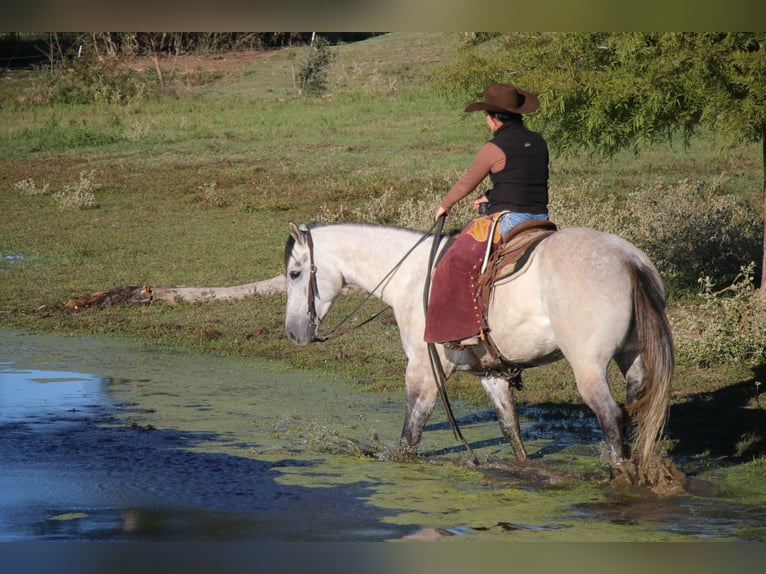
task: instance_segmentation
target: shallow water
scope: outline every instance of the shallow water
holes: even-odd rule
[[[766,540],[766,508],[763,467],[710,465],[709,472],[699,474],[696,493],[663,498],[621,490],[608,482],[606,469],[599,461],[599,432],[589,412],[570,407],[522,409],[522,433],[533,459],[525,466],[516,465],[490,411],[453,404],[464,433],[482,464],[471,469],[465,452],[455,441],[439,408],[426,430],[417,461],[393,461],[385,455],[396,442],[404,417],[403,393],[374,393],[308,372],[288,372],[260,360],[210,358],[121,340],[0,332],[0,541],[83,540],[198,541],[372,541],[408,539],[481,540]]]

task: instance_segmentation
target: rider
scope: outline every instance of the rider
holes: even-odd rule
[[[435,214],[435,219],[447,214],[452,206],[473,191],[488,174],[494,187],[484,195],[474,201],[474,209],[489,214],[509,210],[500,220],[500,231],[504,236],[514,226],[524,221],[535,219],[548,219],[548,165],[549,157],[546,143],[541,135],[524,127],[522,115],[539,109],[539,101],[536,96],[511,84],[494,83],[486,87],[483,101],[471,103],[465,108],[465,112],[485,111],[487,124],[494,136],[478,151],[471,165],[443,199]],[[481,209],[482,202],[489,204]]]
[[[473,209],[485,214],[501,214],[498,226],[501,235],[506,235],[515,226],[527,220],[548,220],[548,194],[549,156],[546,142],[541,135],[524,127],[522,115],[539,109],[539,101],[536,96],[511,84],[495,83],[485,87],[483,101],[470,103],[464,112],[485,111],[487,124],[493,135],[492,139],[479,149],[471,165],[442,200],[435,213],[435,219],[448,215],[452,206],[469,194],[489,175],[493,188],[474,201]],[[475,343],[472,337],[481,331],[483,326],[475,289],[477,274],[476,254],[479,250],[470,236],[477,237],[476,229],[471,230],[473,221],[467,226],[441,260],[434,274],[426,321],[425,342],[460,341],[463,345]]]

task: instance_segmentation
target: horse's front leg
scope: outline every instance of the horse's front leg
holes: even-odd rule
[[[519,422],[516,413],[512,387],[508,379],[496,376],[483,376],[481,380],[482,385],[495,407],[502,432],[511,445],[518,462],[527,460],[527,454],[521,439]]]
[[[415,452],[420,441],[424,427],[433,412],[437,395],[437,389],[431,370],[421,364],[410,361],[407,368],[405,377],[406,389],[406,413],[400,441],[400,446],[406,451]]]

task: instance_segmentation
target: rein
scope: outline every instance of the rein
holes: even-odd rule
[[[402,257],[360,303],[323,337],[316,336],[316,340],[322,342],[339,337],[359,328],[372,321],[388,310],[390,306],[384,308],[364,321],[342,332],[338,332],[341,326],[348,322],[351,318],[396,271],[415,249],[434,231],[434,236],[428,263],[423,295],[424,311],[427,315],[430,286],[430,277],[434,264],[446,217],[442,215]],[[478,465],[478,459],[460,430],[451,407],[446,391],[445,384],[447,378],[434,344],[427,343],[428,352],[433,376],[450,426],[456,439],[460,440],[470,454],[473,464]],[[318,291],[316,276],[317,269],[314,262],[314,247],[312,235],[309,227],[302,227],[301,231],[305,234],[309,251],[310,274],[307,306],[311,326],[318,326],[315,298]]]
[[[345,324],[372,298],[374,294],[398,269],[407,258],[431,233],[439,224],[435,222],[403,256],[370,292],[366,296],[361,302],[336,324],[326,335],[321,337],[317,335],[316,340],[322,342],[336,338],[349,333],[371,322],[390,309],[390,305],[385,307],[367,319],[343,331],[337,332]],[[302,229],[306,236],[309,249],[310,274],[308,294],[308,315],[312,326],[318,326],[315,298],[318,291],[316,279],[317,270],[314,261],[314,247],[310,228],[306,227]],[[441,226],[436,236],[440,236]]]
[[[473,464],[478,466],[478,459],[460,430],[449,401],[445,386],[447,378],[434,343],[429,342],[427,345],[431,368],[444,409],[454,437],[462,442],[472,459]],[[427,316],[429,298],[431,274],[435,261],[442,229],[447,216],[441,215],[435,224],[436,230],[429,258],[423,294],[424,312]]]

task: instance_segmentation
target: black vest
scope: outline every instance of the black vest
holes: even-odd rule
[[[541,135],[528,129],[520,124],[509,122],[499,128],[490,141],[496,145],[504,152],[506,159],[504,170],[489,175],[494,187],[486,193],[490,203],[489,213],[507,210],[524,213],[547,214],[548,195],[549,157],[547,146]]]

